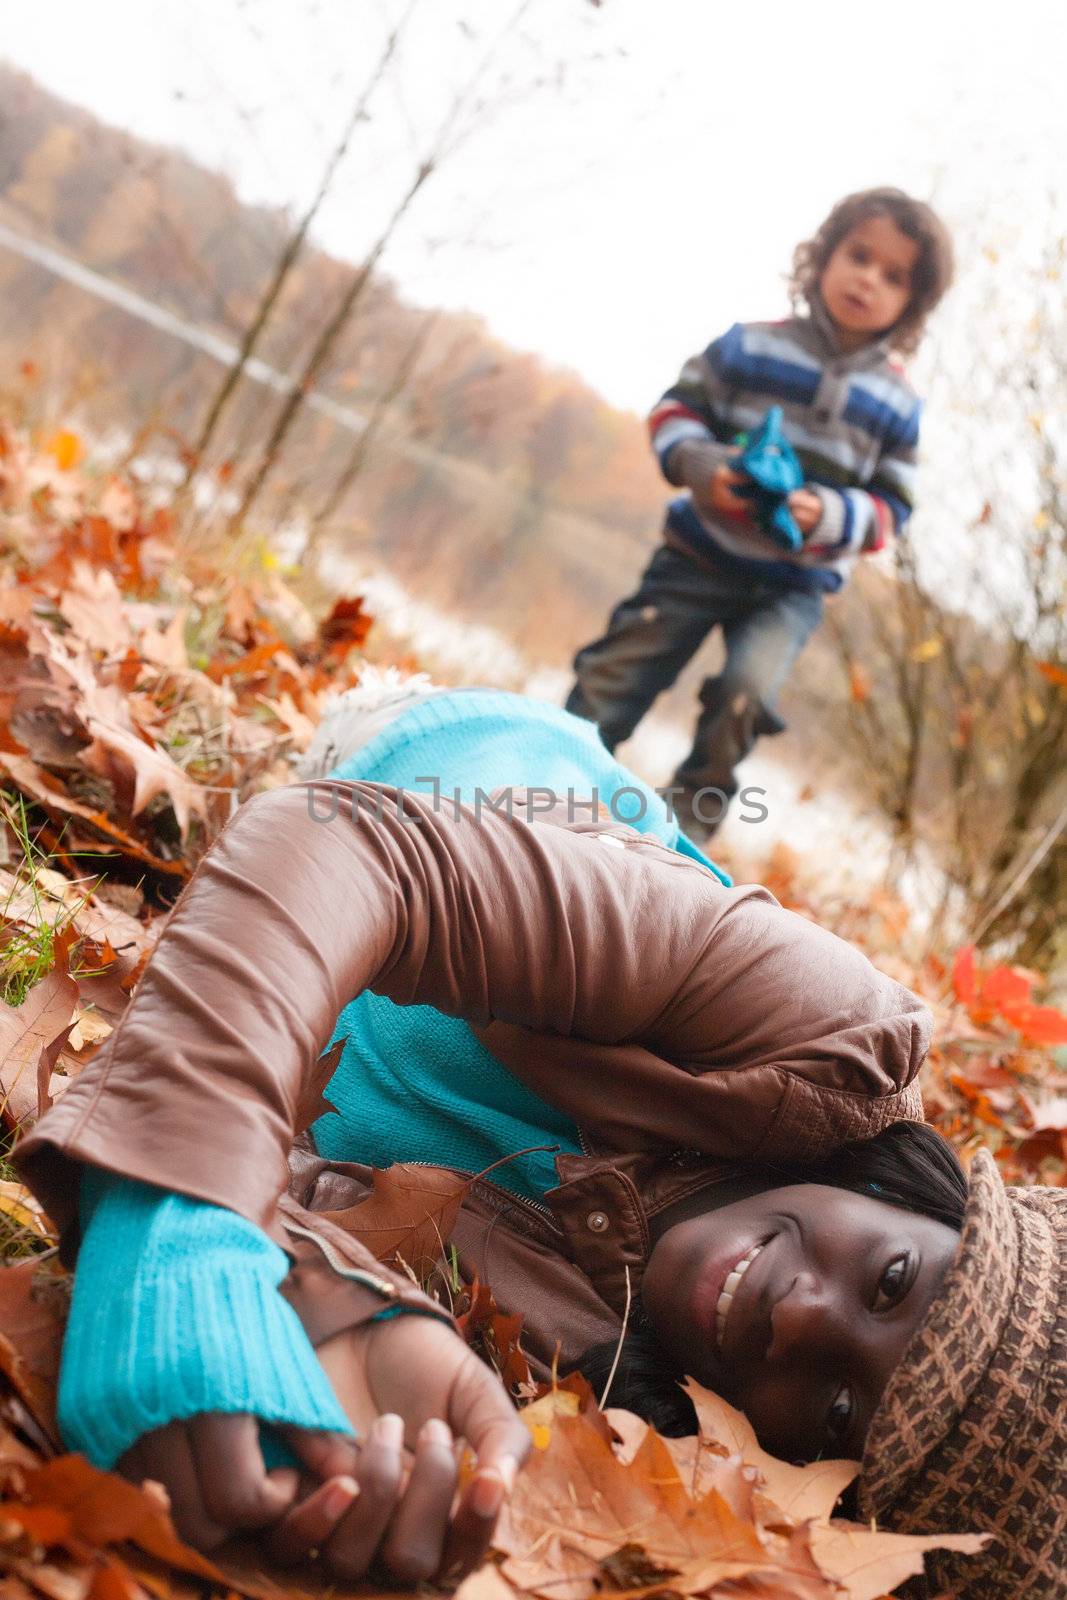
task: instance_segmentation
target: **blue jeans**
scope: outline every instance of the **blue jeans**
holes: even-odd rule
[[[735,769],[761,734],[779,733],[786,727],[775,711],[777,697],[803,647],[822,616],[823,594],[781,588],[727,568],[715,572],[665,544],[654,553],[637,591],[614,609],[604,636],[581,649],[573,661],[577,680],[565,708],[596,723],[609,751],[630,736],[657,696],[668,689],[714,627],[722,626],[727,659],[719,675],[705,679],[700,691],[701,710],[691,749],[672,779],[671,787],[683,791],[674,802],[681,824],[686,827],[686,797],[706,788],[722,792],[722,811],[738,786]],[[701,810],[704,835],[715,831]]]

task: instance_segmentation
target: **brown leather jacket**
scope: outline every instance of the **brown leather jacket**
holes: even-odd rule
[[[761,887],[724,888],[710,873],[651,838],[609,821],[571,821],[559,810],[474,811],[368,784],[319,782],[276,790],[245,803],[202,862],[172,913],[131,1004],[107,1044],[18,1149],[21,1172],[74,1248],[79,1163],[87,1162],[230,1208],[268,1230],[295,1253],[306,1278],[309,1236],[328,1260],[355,1273],[324,1288],[308,1317],[321,1338],[377,1308],[382,1294],[419,1298],[314,1211],[350,1204],[365,1169],[330,1166],[298,1150],[291,1180],[300,1209],[286,1197],[293,1143],[317,1113],[323,1081],[322,1051],[345,1004],[363,989],[465,1018],[505,1066],[578,1123],[587,1155],[559,1157],[560,1184],[539,1208],[485,1182],[476,1186],[455,1233],[468,1266],[493,1287],[500,1305],[524,1310],[532,1353],[545,1359],[565,1333],[564,1360],[617,1330],[629,1276],[636,1291],[649,1248],[649,1215],[720,1176],[724,1162],[814,1160],[841,1142],[923,1114],[915,1080],[928,1041],[929,1015],[915,996],[880,973],[852,946],[780,906]]]

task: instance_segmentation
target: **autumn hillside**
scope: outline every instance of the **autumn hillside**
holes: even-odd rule
[[[615,572],[654,525],[660,492],[639,419],[612,409],[576,377],[498,344],[475,315],[430,315],[405,304],[386,277],[379,276],[332,354],[321,384],[341,402],[366,415],[388,394],[407,350],[419,338],[418,380],[392,401],[384,460],[370,463],[347,528],[402,575],[424,570],[426,546],[434,545],[438,599],[504,618],[523,588],[523,567],[546,537],[561,554],[567,550],[587,605],[598,611],[618,580]],[[145,145],[48,94],[26,77],[0,65],[6,131],[0,145],[0,221],[49,243],[195,325],[236,341],[254,311],[265,275],[285,242],[290,219],[281,212],[244,207],[225,180],[174,151]],[[154,444],[164,450],[189,437],[219,373],[214,361],[0,249],[0,357],[38,360],[46,373],[69,372],[62,355],[73,339],[82,355],[77,384],[87,416],[148,434],[166,419]],[[311,247],[295,268],[258,355],[284,373],[350,268]],[[347,441],[328,425],[309,428],[287,478],[303,479],[314,452],[317,479],[324,482]],[[228,424],[229,450],[237,447],[255,418],[262,396],[249,384]],[[492,569],[510,572],[510,584],[494,589]],[[474,543],[492,559],[470,562]]]

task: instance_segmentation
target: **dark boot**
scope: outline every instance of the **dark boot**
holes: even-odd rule
[[[760,736],[783,733],[787,724],[754,693],[749,685],[721,676],[705,679],[699,694],[702,709],[694,734],[693,746],[671,780],[671,801],[682,830],[695,843],[702,845],[716,833],[738,788],[736,768],[749,753]]]

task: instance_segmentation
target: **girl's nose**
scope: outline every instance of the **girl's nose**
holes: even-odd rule
[[[813,1274],[805,1271],[797,1275],[787,1293],[777,1302],[771,1313],[771,1340],[767,1353],[767,1361],[799,1360],[816,1363],[822,1358],[836,1356],[852,1336],[848,1318],[842,1306],[828,1294]]]

